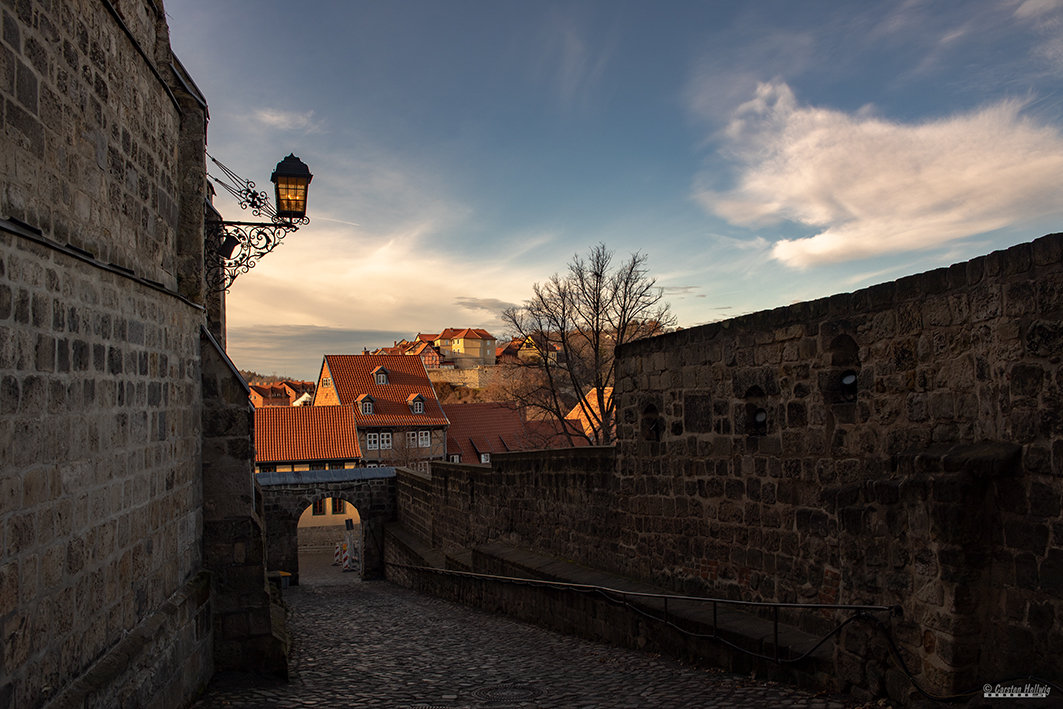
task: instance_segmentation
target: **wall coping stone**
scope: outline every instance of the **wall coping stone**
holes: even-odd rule
[[[1052,233],[1040,238],[946,267],[906,276],[894,281],[876,284],[860,290],[756,312],[733,318],[629,342],[617,348],[617,358],[672,349],[696,334],[698,342],[712,340],[722,331],[744,332],[769,330],[793,324],[804,324],[827,316],[832,312],[837,316],[862,312],[880,312],[902,303],[922,300],[927,296],[942,292],[948,287],[950,271],[966,267],[968,286],[985,281],[1002,282],[1013,276],[1027,272],[1032,266],[1045,266],[1063,260],[1063,233]],[[848,300],[848,308],[840,307]]]
[[[260,485],[301,485],[377,479],[386,479],[396,477],[396,468],[389,468],[380,467],[372,468],[298,471],[266,472],[256,473],[256,478]]]

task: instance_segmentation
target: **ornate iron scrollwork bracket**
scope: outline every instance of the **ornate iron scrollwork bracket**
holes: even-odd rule
[[[256,266],[258,260],[273,250],[287,234],[309,224],[309,218],[305,217],[291,219],[278,217],[266,191],[256,191],[254,182],[242,178],[207,153],[210,160],[222,170],[229,182],[208,174],[210,178],[220,185],[238,201],[242,209],[250,209],[254,216],[267,216],[271,222],[234,222],[206,219],[205,224],[205,247],[204,256],[207,288],[212,291],[228,291],[239,274],[245,273]]]
[[[309,223],[308,217],[297,221],[278,220],[274,223],[261,223],[209,221],[205,224],[208,247],[205,251],[206,280],[208,289],[215,291],[228,291],[239,274],[244,273],[255,267],[259,259],[273,250],[289,232],[296,231],[299,227]],[[233,250],[226,256],[228,246]]]

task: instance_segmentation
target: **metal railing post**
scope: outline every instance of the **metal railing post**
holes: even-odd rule
[[[774,605],[774,658],[777,663],[779,660],[779,631],[778,627],[779,623],[779,607]]]

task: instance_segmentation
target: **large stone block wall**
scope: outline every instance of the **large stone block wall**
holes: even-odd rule
[[[174,70],[162,4],[157,0],[1,0],[0,5],[0,341],[0,675],[0,706],[80,705],[180,706],[213,672],[210,576],[203,573],[202,399],[199,336],[207,320],[200,287],[178,294],[179,281],[202,281],[203,146],[206,107]],[[180,221],[183,208],[200,218]]]
[[[289,640],[283,624],[274,621],[275,616],[283,617],[283,608],[274,609],[266,575],[266,542],[262,492],[253,476],[253,412],[249,398],[249,389],[236,368],[205,327],[200,332],[203,406],[202,414],[202,543],[205,566],[213,575],[214,664],[219,671],[262,671],[286,678],[288,674],[287,655]]]
[[[173,93],[163,80],[172,81],[167,32],[161,3],[146,0],[53,2],[22,0],[3,3],[0,9],[3,31],[0,46],[0,97],[5,134],[0,155],[0,212],[32,225],[61,244],[70,244],[173,289],[177,283],[175,247],[180,187],[178,183],[178,137],[181,115]]]
[[[1060,679],[1063,636],[1054,621],[1063,611],[1063,373],[1063,272],[1061,235],[1052,235],[968,262],[865,289],[633,343],[619,352],[617,381],[619,482],[630,523],[620,540],[631,572],[670,580],[673,588],[754,600],[901,604],[907,613],[895,627],[906,661],[930,688],[946,692],[1020,672]],[[866,645],[853,630],[839,643],[839,668],[853,683],[880,690],[892,680],[882,665],[846,651]],[[841,380],[855,373],[855,385],[847,390]]]
[[[610,571],[619,571],[617,550],[625,517],[618,509],[614,448],[587,447],[545,451],[492,454],[492,466],[432,462],[431,477],[401,469],[397,471],[398,521],[427,544],[447,554],[492,541],[502,541]]]
[[[905,616],[888,623],[906,663],[926,689],[944,694],[1021,673],[1061,680],[1063,641],[1057,618],[1063,617],[1063,373],[1063,237],[1054,235],[964,263],[861,290],[636,342],[618,352],[618,443],[615,454],[599,449],[499,454],[490,467],[433,463],[431,478],[399,472],[399,522],[427,545],[456,558],[472,546],[500,541],[685,593],[749,600],[901,605]],[[913,689],[888,656],[882,637],[854,624],[834,644],[837,676],[854,687],[906,702]],[[816,633],[827,631],[841,615],[784,611],[780,620]]]
[[[13,687],[18,706],[34,707],[83,671],[177,592],[201,568],[202,492],[199,472],[200,442],[199,328],[204,313],[183,300],[31,240],[0,230],[0,527],[0,619],[3,647],[0,686]]]

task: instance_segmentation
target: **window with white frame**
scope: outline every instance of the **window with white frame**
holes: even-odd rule
[[[383,432],[378,435],[380,435],[380,449],[383,450],[392,449],[392,432]]]
[[[321,383],[322,388],[332,386],[332,379],[330,378],[322,378]]]
[[[373,402],[369,400],[364,400],[361,405],[362,413],[364,415],[369,415],[373,414]]]
[[[418,446],[422,448],[426,448],[431,447],[431,435],[429,430],[423,430],[418,432]]]
[[[412,410],[414,414],[424,414],[424,405],[423,401],[419,400],[415,400],[412,405]]]
[[[367,450],[375,450],[379,449],[379,433],[366,433],[366,446]]]
[[[490,462],[490,454],[488,453],[483,453],[481,454],[480,455],[480,462],[485,464]]]
[[[460,463],[461,455],[459,454],[451,454],[449,457],[449,462],[454,463]]]
[[[407,431],[406,434],[406,444],[408,448],[417,447],[418,443],[418,435],[416,431]]]
[[[388,383],[387,373],[383,371],[376,373],[375,378],[376,384],[380,385],[384,385]]]

